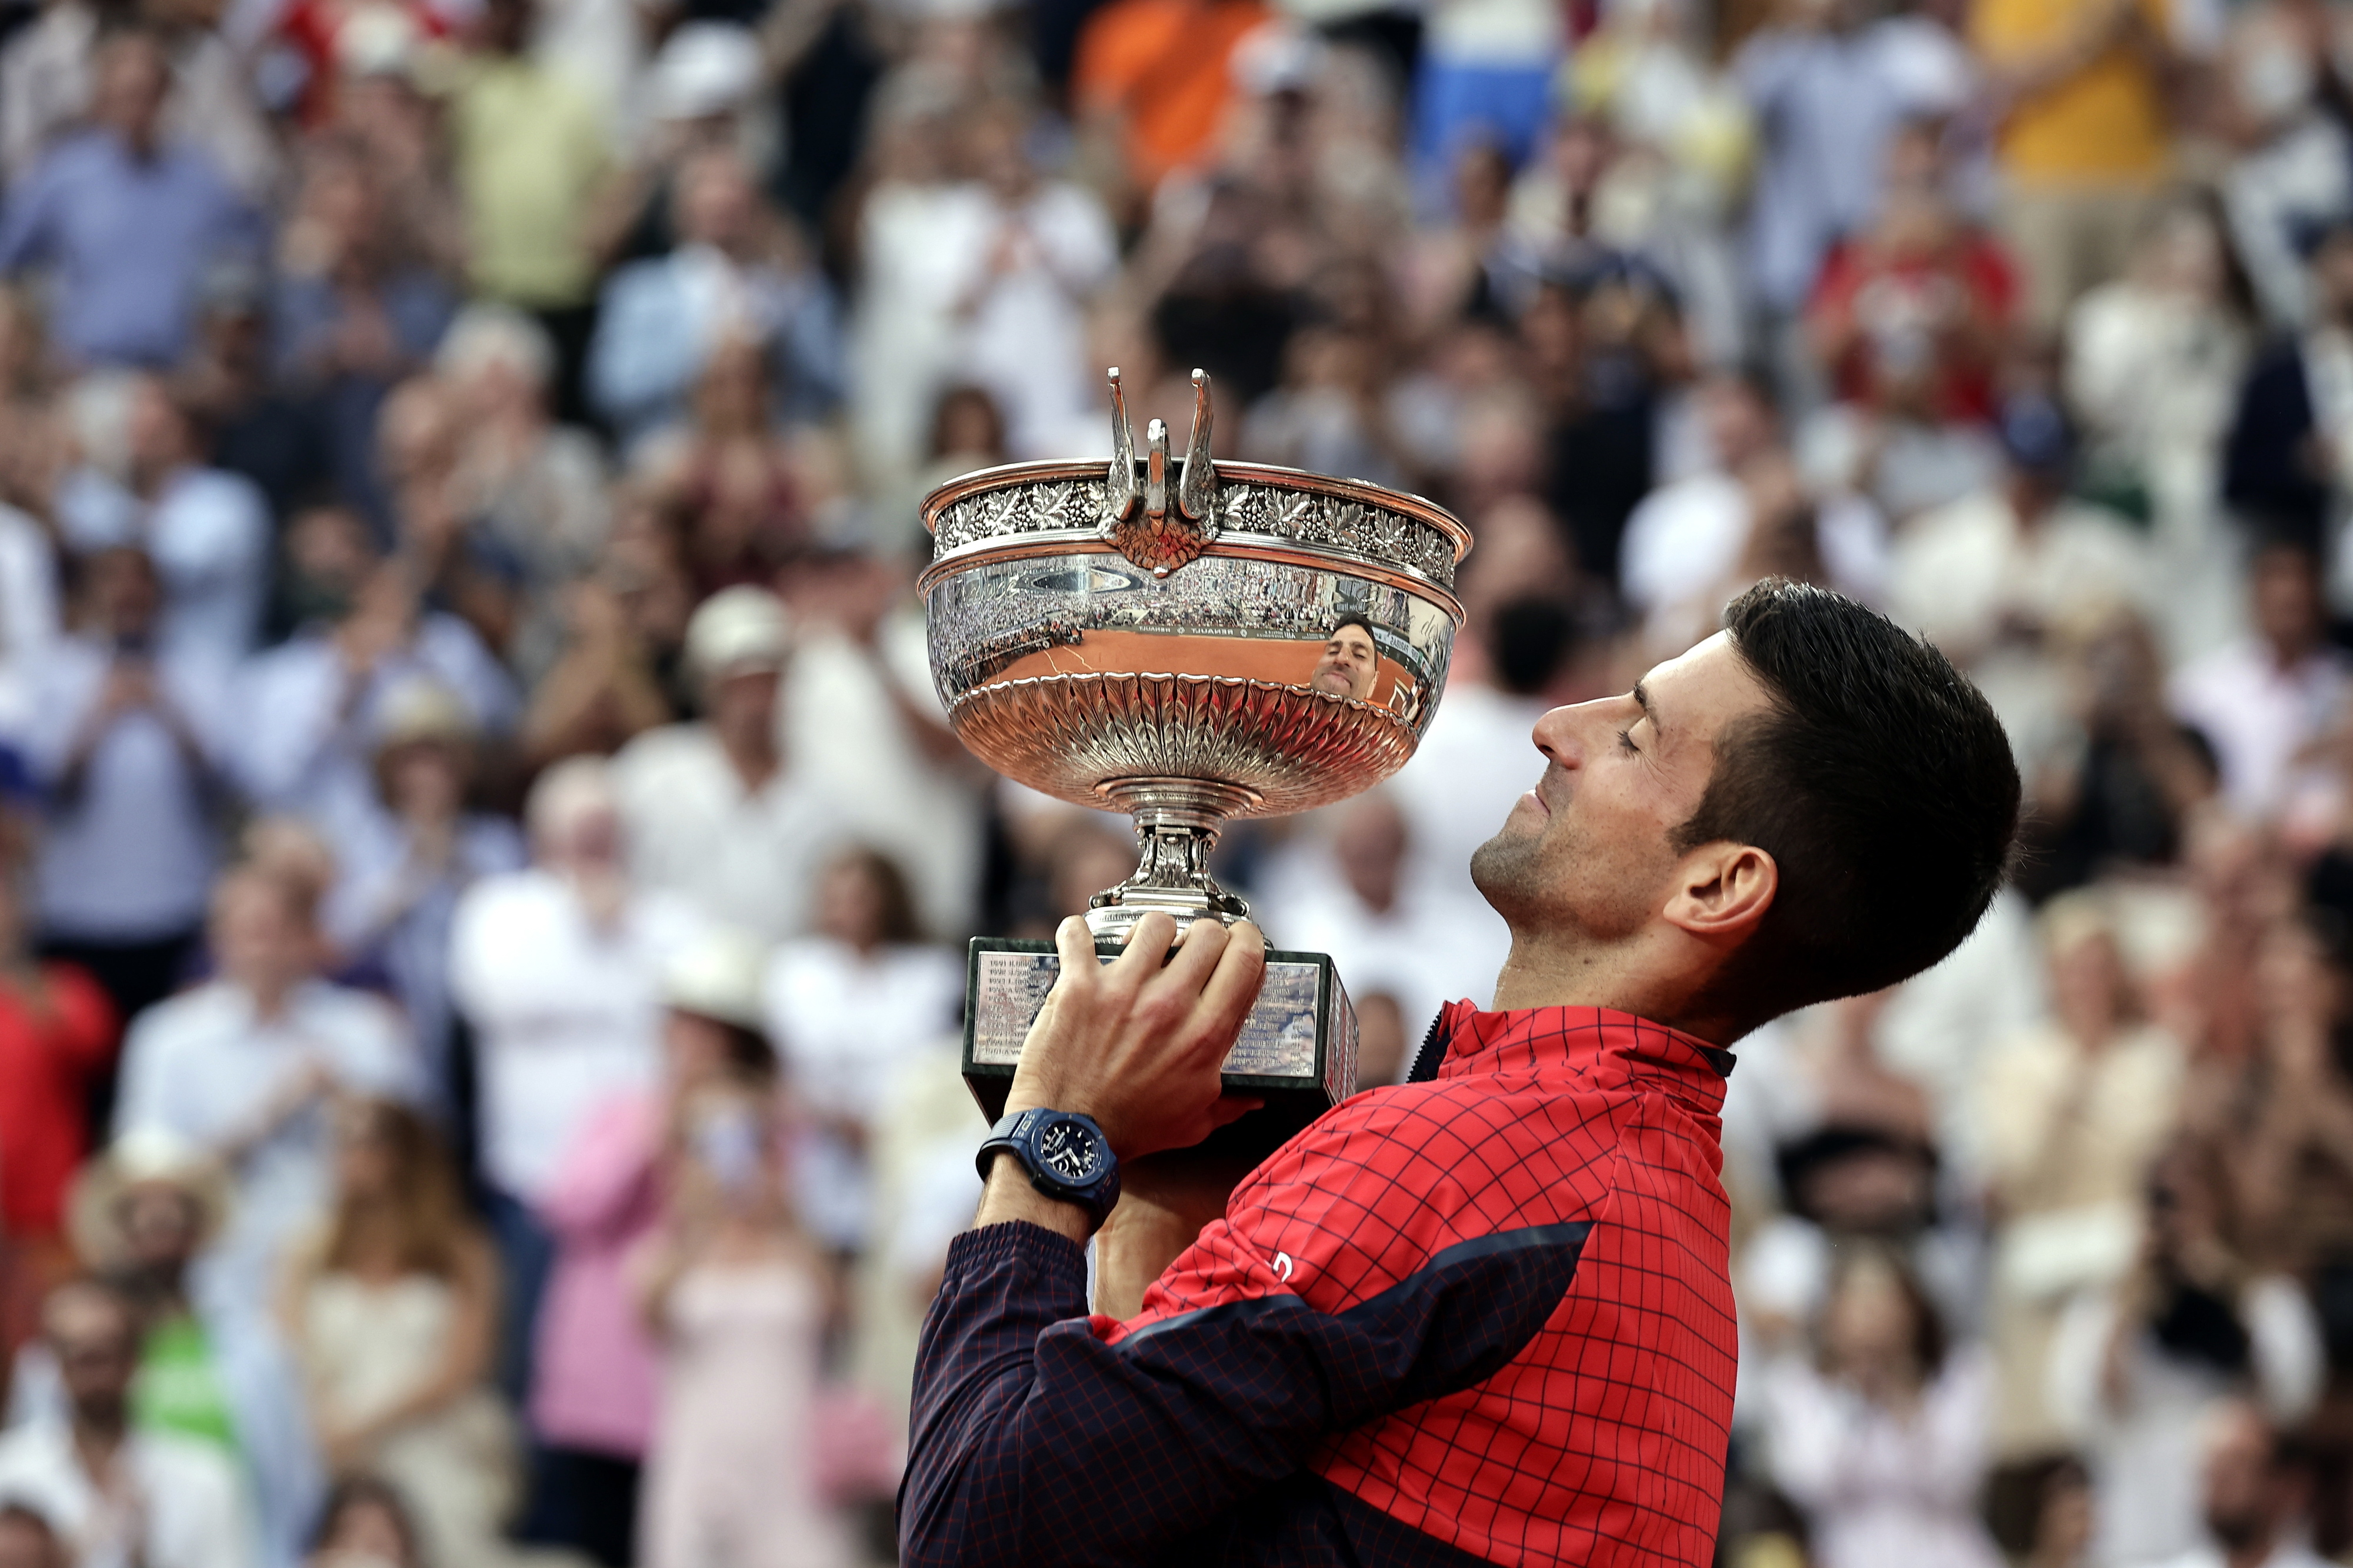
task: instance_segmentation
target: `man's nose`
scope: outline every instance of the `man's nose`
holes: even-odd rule
[[[1591,750],[1596,734],[1619,721],[1613,705],[1619,699],[1605,699],[1553,708],[1539,717],[1531,734],[1536,749],[1555,763],[1566,768],[1578,767]]]

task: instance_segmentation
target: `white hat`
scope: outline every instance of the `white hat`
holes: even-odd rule
[[[790,622],[781,601],[771,592],[747,584],[720,590],[693,614],[685,634],[684,652],[688,667],[698,679],[710,679],[744,668],[778,668],[786,662],[789,648]]]
[[[204,1247],[226,1224],[231,1201],[228,1177],[216,1160],[174,1132],[153,1127],[126,1131],[76,1175],[68,1201],[68,1232],[85,1264],[101,1268],[121,1261],[124,1249],[120,1210],[121,1200],[134,1188],[155,1185],[174,1187],[186,1196],[195,1209],[195,1247]]]
[[[740,26],[711,20],[682,25],[670,35],[649,69],[646,87],[648,113],[658,121],[697,120],[728,112],[744,104],[759,84],[763,63],[761,47],[751,31]]]
[[[671,958],[662,973],[661,998],[665,1006],[765,1034],[764,994],[767,952],[762,944],[738,929],[713,926]]]

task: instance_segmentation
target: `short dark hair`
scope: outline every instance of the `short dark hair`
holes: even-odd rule
[[[1758,847],[1776,860],[1778,891],[1757,929],[1710,983],[1709,991],[1744,1029],[1811,1003],[1874,991],[1930,967],[1956,948],[1978,921],[2009,871],[2021,812],[2021,779],[2002,727],[1983,695],[1936,648],[1854,601],[1811,584],[1770,578],[1742,594],[1725,613],[1730,642],[1769,694],[1769,706],[1718,736],[1713,773],[1699,806],[1673,837],[1679,851],[1725,839]]]
[[[1335,619],[1325,636],[1325,641],[1336,637],[1342,629],[1353,625],[1363,628],[1377,647],[1378,642],[1378,633],[1371,620],[1362,612],[1350,611],[1342,614]]]

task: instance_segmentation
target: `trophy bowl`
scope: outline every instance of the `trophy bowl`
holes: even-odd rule
[[[1138,457],[1117,370],[1110,372],[1115,450],[1110,463],[1034,461],[975,471],[942,485],[921,503],[934,557],[922,577],[931,669],[955,732],[969,750],[1005,776],[1068,803],[1129,813],[1142,850],[1135,874],[1093,897],[1087,921],[1107,957],[1146,912],[1235,921],[1248,907],[1212,878],[1207,861],[1226,820],[1304,811],[1359,794],[1403,766],[1436,712],[1462,610],[1451,589],[1469,531],[1433,502],[1374,485],[1274,467],[1212,460],[1209,379],[1196,370],[1194,426],[1184,458],[1172,458],[1166,426],[1154,419]],[[1275,952],[1254,1015],[1225,1067],[1229,1089],[1267,1100],[1269,1110],[1244,1119],[1261,1138],[1297,1125],[1354,1089],[1355,1017],[1327,956]],[[1050,943],[982,937],[972,943],[965,1058],[966,1079],[993,1119],[1057,963]]]

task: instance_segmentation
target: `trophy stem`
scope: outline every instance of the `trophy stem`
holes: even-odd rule
[[[1125,882],[1092,896],[1086,921],[1098,938],[1122,939],[1145,915],[1156,910],[1173,916],[1180,930],[1197,919],[1212,918],[1229,924],[1248,915],[1247,902],[1221,887],[1208,869],[1208,860],[1227,818],[1258,803],[1254,791],[1216,781],[1183,779],[1114,780],[1101,786],[1105,796],[1134,817],[1142,855],[1138,868]]]

